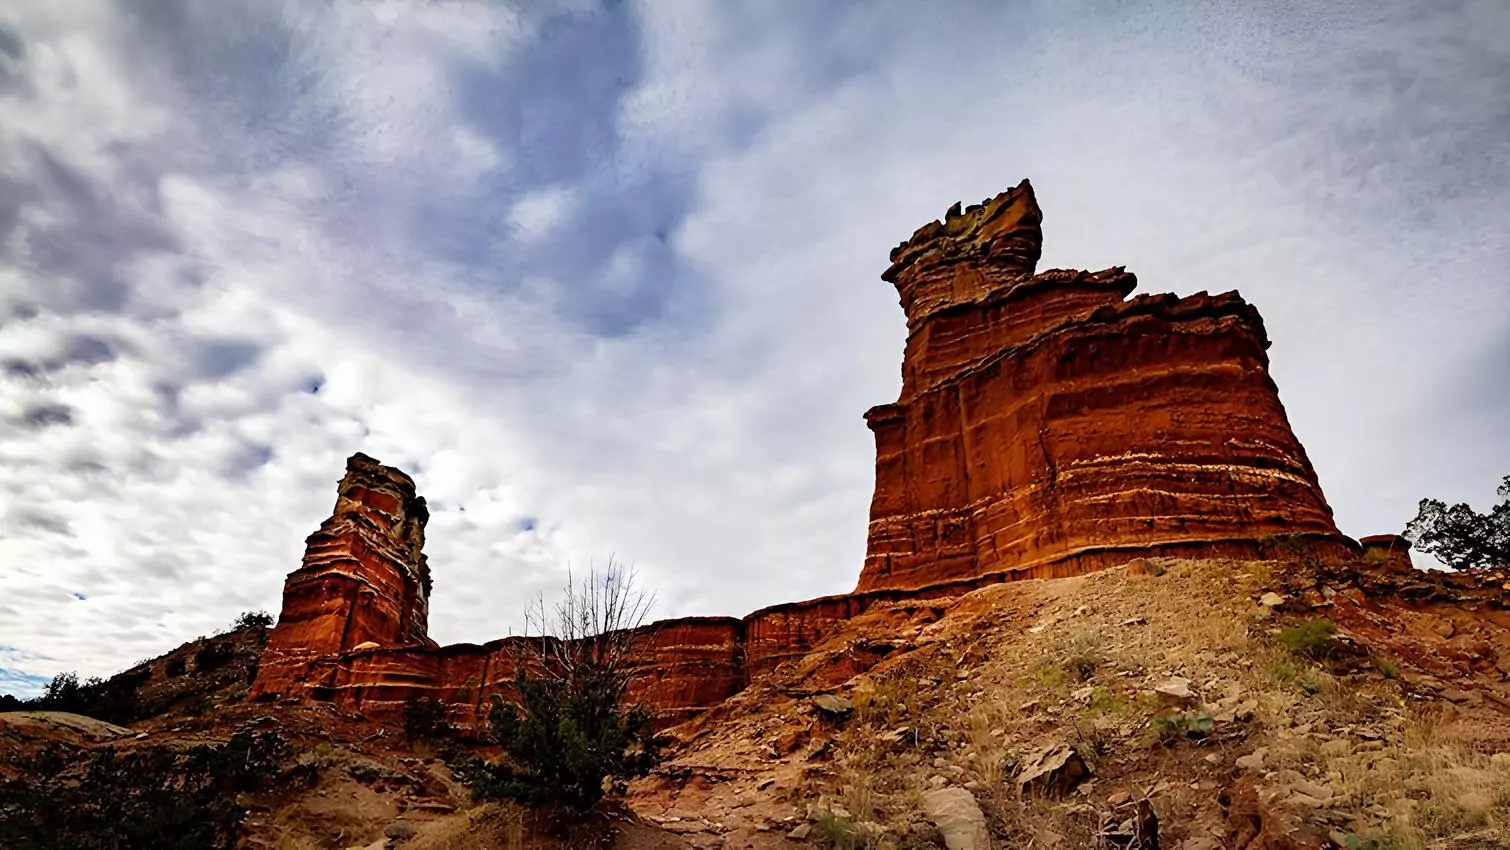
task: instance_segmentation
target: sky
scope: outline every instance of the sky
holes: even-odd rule
[[[299,564],[304,539],[330,513],[346,456],[360,450],[412,474],[430,505],[431,635],[441,642],[484,641],[520,629],[525,602],[560,588],[566,567],[626,561],[658,596],[654,616],[745,613],[769,604],[851,590],[862,562],[875,451],[862,412],[897,397],[905,326],[893,288],[878,279],[891,248],[956,201],[974,203],[1030,177],[1046,214],[1043,268],[1128,266],[1145,292],[1239,291],[1264,313],[1280,395],[1346,534],[1398,532],[1426,496],[1488,508],[1510,456],[1510,8],[1502,0],[937,2],[402,2],[9,0],[0,6],[0,691],[28,695],[59,670],[104,676],[225,626],[244,609],[278,610],[282,578]]]

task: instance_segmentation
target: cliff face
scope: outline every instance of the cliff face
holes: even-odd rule
[[[1028,182],[971,209],[954,208],[893,251],[884,279],[895,284],[909,322],[900,398],[866,414],[878,448],[867,558],[855,593],[769,607],[742,618],[697,617],[657,622],[639,631],[634,690],[668,725],[719,703],[785,662],[801,658],[878,604],[955,595],[1014,578],[1066,576],[1125,562],[1138,555],[1273,556],[1298,545],[1326,555],[1352,555],[1359,547],[1338,533],[1304,451],[1292,433],[1266,367],[1268,342],[1259,313],[1235,294],[1128,297],[1137,281],[1123,270],[1033,272],[1040,255],[1042,216]],[[340,483],[335,512],[309,540],[303,563],[286,581],[283,611],[263,658],[252,694],[326,700],[376,717],[399,718],[406,700],[428,696],[448,705],[452,721],[475,724],[492,694],[508,692],[525,638],[439,647],[425,633],[430,576],[422,549],[427,510],[408,476],[358,453]],[[839,676],[856,675],[888,651],[884,641],[872,647],[845,647]],[[1397,541],[1378,544],[1376,558],[1400,561]]]
[[[1127,298],[1137,280],[1123,269],[1033,272],[1040,253],[1042,215],[1027,181],[1002,195],[923,227],[897,249],[883,278],[896,285],[909,327],[900,398],[866,414],[877,443],[877,483],[872,504],[867,559],[856,590],[905,589],[996,575],[1002,578],[1066,576],[1148,554],[1256,556],[1265,537],[1297,535],[1325,553],[1348,553],[1304,451],[1293,434],[1267,369],[1268,340],[1259,313],[1236,294]]]

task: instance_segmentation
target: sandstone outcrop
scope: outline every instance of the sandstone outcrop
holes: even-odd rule
[[[883,278],[895,285],[909,322],[900,398],[866,414],[877,443],[877,471],[866,560],[856,592],[764,608],[743,618],[693,617],[652,623],[637,634],[635,691],[668,725],[714,706],[789,661],[799,661],[872,608],[960,594],[1010,579],[1073,575],[1146,555],[1273,556],[1275,541],[1324,554],[1356,555],[1358,546],[1338,533],[1304,451],[1294,436],[1267,370],[1267,338],[1258,312],[1235,294],[1128,298],[1136,278],[1122,269],[1034,272],[1042,248],[1041,213],[1028,182],[968,210],[956,206],[894,250]],[[446,705],[454,722],[475,724],[492,695],[508,692],[527,638],[438,647],[426,633],[430,575],[422,550],[427,510],[409,477],[360,453],[350,459],[333,514],[310,539],[303,563],[286,581],[282,615],[270,638],[253,690],[254,696],[324,700],[377,717],[398,718],[409,699],[428,696]],[[877,663],[896,643],[880,640],[839,650],[816,685],[835,686]]]
[[[1337,530],[1305,451],[1294,436],[1267,368],[1268,339],[1259,313],[1236,294],[1146,295],[1127,300],[1137,279],[1120,267],[1095,272],[1056,270],[1033,274],[1042,247],[1042,214],[1026,182],[976,207],[950,209],[944,220],[926,225],[893,251],[884,279],[894,284],[909,322],[900,398],[866,414],[877,444],[877,473],[866,562],[856,590],[916,589],[964,579],[1065,576],[1155,553],[1192,557],[1258,555],[1266,538],[1280,534],[1328,554],[1349,555],[1352,547]]]
[[[349,458],[345,476],[340,480],[334,512],[308,540],[302,565],[286,578],[281,613],[261,662],[252,694],[300,690],[314,668],[331,664],[338,655],[368,641],[381,646],[432,645],[427,632],[431,578],[423,547],[428,511],[410,476],[360,453]]]
[[[1413,569],[1410,553],[1412,545],[1409,540],[1399,534],[1383,534],[1361,537],[1359,541],[1362,551],[1362,557],[1365,563],[1374,564],[1395,572],[1410,573]]]

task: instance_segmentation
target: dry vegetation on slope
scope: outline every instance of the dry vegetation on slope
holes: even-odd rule
[[[1128,847],[1197,848],[1488,848],[1510,846],[1510,618],[1504,575],[1428,575],[1294,563],[1154,560],[1076,578],[999,584],[956,598],[899,603],[870,610],[813,652],[762,678],[721,706],[674,730],[680,742],[658,773],[633,785],[628,802],[642,823],[618,822],[606,846],[637,848],[945,847],[1047,848]],[[203,710],[177,711],[123,727],[47,732],[51,720],[0,722],[0,741],[69,743],[69,751],[175,749],[225,742],[237,730],[277,731],[293,748],[281,785],[237,799],[247,814],[241,846],[292,850],[309,848],[574,847],[573,839],[543,837],[521,809],[474,805],[432,745],[330,706],[229,702]]]
[[[1504,609],[1447,599],[1413,603],[1363,592],[1344,570],[1316,588],[1311,570],[1268,563],[1143,561],[1082,578],[1014,583],[982,589],[959,599],[870,612],[801,663],[787,667],[681,731],[688,741],[658,778],[641,783],[632,802],[641,813],[688,834],[695,846],[766,847],[792,840],[841,847],[938,847],[944,838],[928,813],[968,791],[980,807],[984,828],[974,846],[1039,847],[1149,846],[1153,815],[1162,848],[1510,847],[1510,695],[1495,647],[1510,647]],[[1478,648],[1457,665],[1422,667],[1425,643],[1403,658],[1379,653],[1349,623],[1368,633],[1414,631]],[[1062,759],[1068,764],[1021,789],[1018,779]],[[1090,777],[1074,781],[1079,758]],[[1345,624],[1331,635],[1329,615]]]

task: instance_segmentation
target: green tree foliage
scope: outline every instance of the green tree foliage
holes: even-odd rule
[[[496,699],[489,718],[492,732],[505,755],[500,762],[473,764],[468,772],[475,793],[482,798],[508,798],[530,803],[562,806],[577,812],[587,812],[609,793],[623,794],[627,780],[645,775],[658,763],[664,741],[654,733],[650,712],[629,700],[628,687],[635,665],[631,649],[642,648],[648,637],[639,630],[653,600],[633,587],[633,575],[610,563],[605,573],[592,572],[579,588],[569,578],[564,599],[549,619],[542,601],[526,616],[530,626],[545,635],[530,640],[515,676],[513,700]]]
[[[37,706],[46,710],[61,711],[78,711],[83,705],[80,682],[76,673],[70,671],[56,674],[45,688],[43,694],[37,699]]]
[[[1505,476],[1496,493],[1504,499],[1487,514],[1480,514],[1464,503],[1448,506],[1440,500],[1424,499],[1419,502],[1417,517],[1406,526],[1405,535],[1419,550],[1430,554],[1448,566],[1459,570],[1477,567],[1510,567],[1510,476]]]
[[[133,848],[160,848],[164,850],[216,850],[233,847],[245,811],[235,802],[236,793],[268,787],[280,776],[292,750],[278,734],[246,731],[222,745],[201,746],[185,752],[160,749],[119,752],[110,747],[97,752],[81,770],[73,771],[58,763],[34,765],[33,779],[0,782],[0,846],[12,850],[39,850],[64,847],[79,850],[129,850]]]
[[[264,610],[242,612],[231,625],[233,630],[256,628],[264,629],[272,627],[274,623],[274,617]]]
[[[137,706],[136,689],[144,678],[122,674],[108,681],[94,676],[81,683],[76,673],[72,671],[56,674],[39,696],[25,702],[23,707],[27,710],[58,711],[80,714],[115,723],[129,723],[136,719]]]

